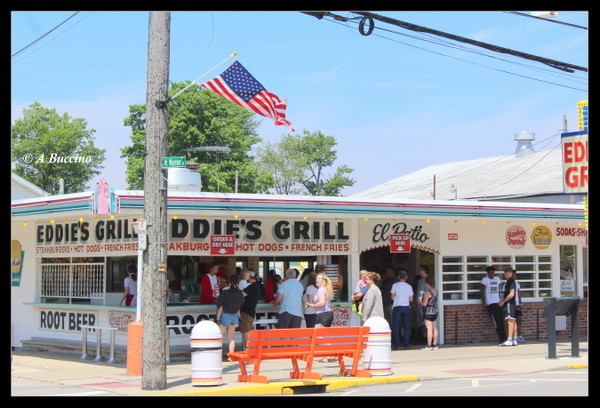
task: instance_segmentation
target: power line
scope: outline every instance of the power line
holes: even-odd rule
[[[451,39],[457,41],[466,43],[497,52],[504,53],[543,63],[552,67],[568,72],[572,72],[576,70],[587,72],[587,68],[530,54],[506,48],[456,35],[394,19],[369,12],[353,12],[365,17],[395,25],[412,31],[423,32]]]
[[[372,34],[378,37],[386,39],[425,51],[461,61],[467,63],[508,74],[525,78],[540,82],[563,87],[580,91],[587,92],[587,90],[553,82],[530,76],[509,71],[495,67],[492,67],[442,53],[424,48],[411,44],[393,39],[377,34]],[[551,72],[542,68],[532,66],[519,63],[472,50],[464,47],[445,43],[446,42],[432,42],[437,45],[440,45],[491,58],[530,69],[541,70],[550,75],[567,75],[557,72]],[[585,79],[560,76],[564,79],[582,84],[585,84]],[[407,36],[406,34],[404,34],[386,29],[378,28],[380,30],[400,35]],[[417,39],[422,41],[431,42],[426,39],[408,35],[409,39],[410,38]]]
[[[79,12],[74,12],[74,13],[62,22],[40,37],[21,49],[11,56],[11,60],[23,52],[30,48],[37,43],[57,29],[68,21],[72,18],[76,16]]]
[[[506,11],[505,13],[513,14],[525,17],[536,19],[553,23],[560,24],[572,27],[581,29],[588,30],[588,28],[583,26],[575,25],[577,24],[568,23],[561,21],[553,20],[546,18],[536,16],[520,12],[510,11]]]
[[[380,31],[384,31],[402,36],[427,42],[437,45],[446,47],[498,60],[526,68],[544,72],[550,75],[560,76],[564,79],[581,84],[585,84],[585,78],[567,76],[567,74],[555,71],[550,71],[542,68],[524,64],[498,57],[474,50],[461,45],[452,43],[439,38],[424,38],[380,27],[375,27]],[[463,62],[512,75],[552,85],[573,89],[578,91],[587,92],[587,90],[550,81],[535,77],[513,72],[507,70],[489,66],[460,58],[405,42],[378,34],[372,34],[372,35],[425,51]],[[349,18],[336,15],[329,12],[317,12],[315,13],[304,13],[313,16],[319,19],[323,17],[333,17],[333,20],[325,20],[346,26],[348,22],[356,23],[360,20],[367,17]],[[425,35],[429,36],[426,32]]]

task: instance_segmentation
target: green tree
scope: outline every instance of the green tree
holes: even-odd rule
[[[270,175],[272,188],[274,189],[276,194],[286,195],[301,194],[304,192],[303,188],[298,184],[300,180],[304,178],[304,173],[308,164],[305,156],[300,153],[296,148],[296,136],[287,134],[282,139],[278,144],[267,142],[257,149],[257,154],[259,158],[259,168],[266,174]]]
[[[337,144],[335,137],[324,135],[319,131],[311,132],[304,130],[302,135],[298,134],[289,134],[284,136],[280,142],[273,144],[266,143],[259,151],[260,166],[264,171],[270,173],[273,178],[273,187],[278,194],[302,193],[315,196],[339,196],[344,187],[351,186],[356,182],[348,176],[353,170],[346,165],[342,165],[334,170],[333,174],[329,176],[325,175],[326,170],[334,164],[337,159],[337,151],[333,149]]]
[[[192,86],[168,104],[169,114],[169,155],[185,157],[189,161],[198,163],[198,171],[201,175],[204,191],[234,192],[237,174],[238,192],[253,193],[266,191],[271,182],[269,176],[260,172],[251,153],[252,147],[261,141],[256,132],[259,122],[254,113],[239,106],[199,86]],[[131,105],[129,117],[123,122],[132,129],[131,140],[134,144],[121,149],[122,156],[127,160],[126,178],[130,189],[143,189],[143,175],[145,151],[145,105]],[[170,94],[174,94],[186,86],[189,82],[171,83]],[[228,152],[209,151],[201,148],[226,147]]]
[[[80,118],[72,118],[66,113],[59,115],[55,109],[48,109],[43,107],[38,103],[34,103],[23,110],[23,118],[16,120],[11,128],[11,145],[14,164],[14,172],[51,194],[59,193],[59,179],[64,179],[64,193],[73,193],[83,191],[88,181],[99,174],[105,157],[105,150],[94,147],[94,129],[87,129],[87,122]]]

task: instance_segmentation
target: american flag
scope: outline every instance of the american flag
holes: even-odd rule
[[[276,95],[268,91],[237,61],[236,61],[220,75],[209,81],[202,83],[201,86],[212,91],[233,102],[260,115],[273,119],[276,125],[282,125],[291,126],[291,123],[285,119],[285,111],[287,104],[287,100],[282,100]]]

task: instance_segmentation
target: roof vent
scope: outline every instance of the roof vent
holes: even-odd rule
[[[185,168],[168,168],[168,190],[183,191],[200,192],[202,186],[200,174],[195,169]]]
[[[515,152],[516,157],[522,157],[530,154],[534,152],[532,141],[535,140],[535,133],[525,131],[521,131],[521,132],[514,134],[514,140],[517,141],[517,146]]]

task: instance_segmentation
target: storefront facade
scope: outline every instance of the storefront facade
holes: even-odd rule
[[[281,274],[287,267],[314,268],[330,274],[335,286],[335,325],[359,325],[360,319],[350,312],[350,298],[361,268],[376,266],[381,273],[386,266],[407,268],[411,284],[419,265],[427,265],[435,278],[444,312],[440,317],[442,342],[459,343],[490,340],[494,330],[481,305],[479,285],[486,265],[494,264],[499,272],[506,266],[517,268],[523,300],[538,311],[547,297],[586,297],[587,233],[584,227],[583,207],[575,205],[548,205],[471,202],[357,200],[345,198],[334,198],[177,192],[169,195],[168,210],[168,277],[170,288],[165,327],[169,326],[171,345],[187,345],[193,325],[203,319],[215,319],[215,305],[198,305],[195,289],[198,277],[211,262],[218,262],[225,275],[234,274],[237,267],[246,267],[266,278],[269,269]],[[12,201],[12,291],[11,295],[12,347],[20,347],[22,341],[38,338],[79,341],[83,325],[117,328],[116,344],[125,345],[127,324],[136,319],[136,308],[119,306],[128,265],[138,263],[138,238],[133,223],[143,217],[143,191],[117,191],[120,209],[110,216],[90,213],[91,193],[85,193]],[[259,304],[256,318],[275,318],[278,310],[269,304]],[[538,317],[537,335],[545,336]],[[480,318],[464,326],[474,315]]]

